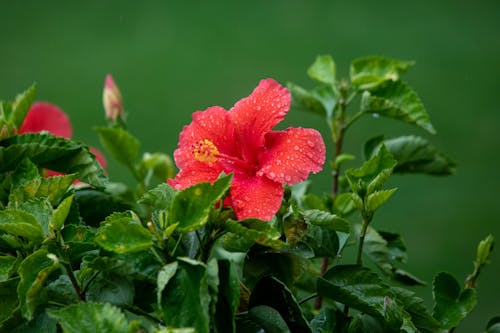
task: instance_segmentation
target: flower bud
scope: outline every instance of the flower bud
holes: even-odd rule
[[[119,119],[123,121],[124,119],[124,115],[122,99],[121,93],[110,74],[108,74],[105,80],[105,84],[103,94],[103,103],[105,111],[106,117],[109,120],[115,122]]]

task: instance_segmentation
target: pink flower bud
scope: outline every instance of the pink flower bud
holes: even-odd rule
[[[106,117],[109,120],[115,122],[119,119],[124,120],[124,113],[123,108],[122,97],[119,89],[115,83],[111,75],[107,74],[105,81],[105,84],[103,94],[103,103],[105,111]]]

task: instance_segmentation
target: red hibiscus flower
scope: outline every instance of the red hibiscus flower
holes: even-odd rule
[[[36,133],[46,131],[54,135],[66,138],[70,138],[72,135],[72,127],[68,117],[59,107],[47,102],[35,102],[30,108],[19,130],[20,134],[27,133]],[[90,150],[95,156],[100,165],[104,168],[106,167],[106,162],[104,156],[96,149],[91,147]],[[61,175],[62,173],[50,170],[46,170],[44,175],[48,177],[52,176]]]
[[[193,121],[181,131],[178,147],[174,153],[175,161],[180,170],[176,177],[168,180],[168,184],[176,189],[183,189],[200,182],[214,182],[222,172],[228,174],[233,172],[233,179],[230,190],[229,201],[239,219],[252,218],[270,220],[279,209],[284,193],[283,184],[293,185],[305,180],[310,172],[315,173],[321,171],[325,158],[325,145],[319,132],[313,129],[299,128],[289,128],[283,131],[272,130],[286,115],[290,106],[290,92],[272,79],[266,79],[261,81],[252,94],[236,103],[229,111],[217,106],[211,107],[204,111],[195,112],[192,117]]]

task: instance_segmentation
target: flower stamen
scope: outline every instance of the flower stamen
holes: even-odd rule
[[[202,162],[210,162],[212,163],[217,161],[217,157],[219,154],[219,152],[217,148],[213,142],[207,139],[203,139],[205,140],[201,140],[193,145],[193,154],[196,159]]]

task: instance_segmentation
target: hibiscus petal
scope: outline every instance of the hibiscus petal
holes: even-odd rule
[[[230,193],[232,205],[238,219],[255,218],[268,221],[274,216],[279,209],[282,201],[284,191],[282,185],[265,177],[253,176],[255,177],[246,177],[243,175],[235,175],[231,186]]]
[[[176,165],[181,169],[196,160],[193,154],[193,146],[203,140],[208,140],[212,142],[219,151],[225,154],[232,155],[234,151],[233,139],[234,131],[231,123],[228,119],[228,112],[221,107],[215,106],[203,111],[198,111],[192,114],[192,122],[188,125],[184,127],[179,137],[179,147],[174,153]]]
[[[47,131],[54,135],[66,138],[70,138],[72,134],[72,128],[68,116],[58,107],[52,104],[45,102],[37,102],[32,105],[23,122],[20,129],[20,133],[35,133],[43,131]]]
[[[266,145],[268,150],[265,156],[260,170],[257,174],[264,174],[270,179],[277,182],[292,185],[302,181],[306,180],[310,172],[316,173],[322,170],[322,167],[325,161],[325,145],[319,132],[313,129],[303,128],[290,128],[284,131],[279,131],[269,132],[266,136]]]
[[[223,170],[222,169],[219,164],[215,164],[211,167],[208,167],[206,163],[203,163],[195,160],[188,165],[184,168],[179,171],[175,178],[168,179],[167,182],[169,185],[178,190],[184,189],[201,182],[209,182],[213,183],[219,176]]]
[[[229,112],[231,120],[234,125],[237,134],[236,141],[236,145],[241,146],[243,158],[248,162],[253,163],[257,161],[257,149],[261,147],[264,143],[264,136],[268,132],[284,118],[290,107],[290,94],[288,90],[272,79],[265,79],[260,82],[253,92],[249,96],[238,101]]]

